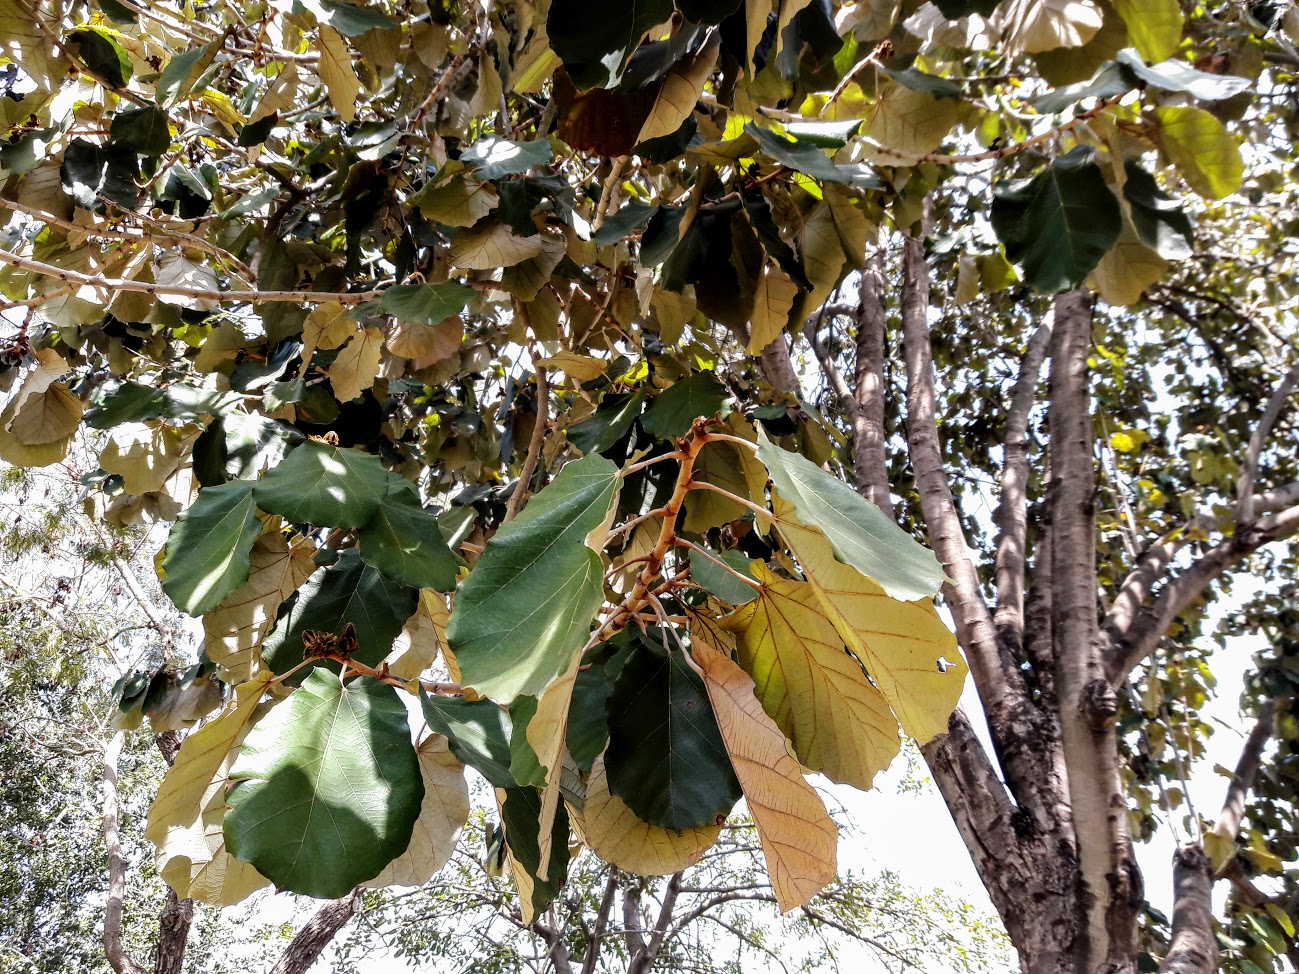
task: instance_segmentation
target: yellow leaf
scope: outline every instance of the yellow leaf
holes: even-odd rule
[[[68,366],[66,362],[53,348],[38,349],[34,354],[36,361],[35,367],[25,376],[17,394],[7,408],[15,415],[23,408],[29,398],[44,392],[58,379],[67,372]],[[6,422],[5,429],[10,426]]]
[[[590,381],[603,375],[610,364],[604,360],[567,351],[563,351],[553,356],[538,360],[537,364],[553,369],[559,369],[578,382]]]
[[[313,544],[301,541],[290,546],[276,526],[258,537],[250,553],[250,570],[248,580],[216,608],[203,616],[206,652],[213,661],[227,670],[236,682],[250,679],[261,665],[259,649],[264,636],[273,627],[279,606],[315,571]]]
[[[471,270],[490,270],[511,266],[539,255],[543,252],[546,238],[540,234],[524,237],[516,236],[507,225],[488,220],[482,225],[458,234],[452,243],[449,252],[450,261],[458,267]]]
[[[1113,6],[1127,26],[1129,41],[1147,62],[1154,63],[1168,59],[1176,52],[1183,32],[1184,20],[1178,0],[1113,0]]]
[[[825,535],[796,521],[792,506],[773,492],[774,517],[781,536],[797,559],[832,623],[889,703],[906,733],[922,744],[946,730],[948,719],[961,693],[965,675],[957,667],[960,656],[954,636],[941,621],[930,601],[904,602],[889,598],[878,584],[837,560]],[[943,658],[952,666],[939,664]]]
[[[319,27],[320,42],[319,59],[319,75],[326,88],[330,102],[338,112],[343,122],[352,122],[355,118],[355,104],[362,87],[352,64],[352,56],[345,39],[332,27],[322,23]]]
[[[1221,199],[1236,191],[1241,184],[1244,168],[1240,151],[1235,140],[1219,120],[1203,109],[1189,106],[1163,106],[1155,109],[1154,114],[1158,127],[1156,138],[1161,148],[1194,191],[1205,198]]]
[[[1087,282],[1108,303],[1115,306],[1128,306],[1136,303],[1150,286],[1161,279],[1169,263],[1157,253],[1143,244],[1126,220],[1119,240],[1105,255]]]
[[[810,311],[820,307],[842,279],[846,257],[834,220],[830,206],[823,200],[814,207],[804,224],[801,235],[801,245],[805,272],[814,287],[804,307]]]
[[[114,429],[107,444],[100,457],[100,466],[104,471],[123,477],[123,489],[129,494],[142,494],[160,490],[178,468],[184,455],[187,442],[178,429],[156,422],[151,424],[137,423],[125,424]]]
[[[575,654],[569,669],[545,690],[538,700],[536,710],[525,731],[527,740],[536,755],[538,762],[546,771],[546,785],[542,791],[539,821],[539,874],[546,875],[549,871],[554,822],[560,796],[560,784],[569,710],[574,686],[581,661],[581,652]]]
[[[303,333],[302,368],[304,373],[317,349],[330,349],[339,347],[358,330],[356,320],[346,317],[348,309],[338,304],[320,304],[306,318],[303,325]]]
[[[390,864],[376,877],[361,884],[370,888],[393,886],[423,886],[450,860],[458,836],[469,816],[468,788],[463,765],[451,755],[446,738],[440,735],[431,735],[418,745],[417,753],[425,794],[408,849]]]
[[[879,99],[866,109],[862,134],[880,145],[901,153],[919,155],[935,151],[959,120],[963,110],[962,103],[957,99],[938,99],[923,91],[916,91],[891,81],[887,86],[882,86]],[[865,149],[868,158],[874,158],[867,145]],[[881,161],[887,161],[888,155],[881,157]]]
[[[264,670],[253,679],[236,687],[234,699],[218,717],[186,737],[148,812],[145,835],[157,848],[157,871],[180,897],[188,897],[216,905],[233,905],[269,883],[249,865],[234,859],[225,849],[222,829],[226,772],[273,676]]]
[[[747,349],[748,355],[757,355],[781,335],[788,321],[791,309],[798,294],[798,287],[775,262],[767,261],[757,285],[750,325],[750,338]]]
[[[701,671],[722,737],[743,790],[748,809],[758,831],[773,891],[782,914],[805,905],[836,876],[837,832],[818,794],[806,781],[785,737],[754,696],[754,682],[730,657],[709,645],[695,632],[690,652]]]
[[[493,58],[486,53],[479,58],[478,82],[469,107],[469,115],[480,116],[498,111],[502,103],[503,90],[500,76]]]
[[[858,198],[847,187],[832,183],[823,185],[824,200],[830,207],[834,223],[845,252],[855,269],[864,265],[868,240],[874,234],[875,229],[859,204]]]
[[[63,461],[66,456],[74,434],[70,434],[63,439],[34,446],[23,444],[8,428],[15,418],[16,411],[12,402],[0,415],[0,459],[16,466],[27,467],[40,467]]]
[[[38,447],[64,441],[77,431],[84,409],[81,400],[74,395],[65,384],[56,382],[51,384],[41,392],[28,396],[23,405],[8,424],[8,430],[19,443],[29,447]]]
[[[842,639],[828,619],[811,584],[778,578],[759,561],[751,568],[763,587],[756,600],[739,610],[726,624],[738,634],[739,663],[755,681],[755,693],[765,709],[791,742],[801,764],[838,782],[869,790],[876,773],[886,768],[900,748],[897,722],[882,694],[871,684],[858,660],[845,651]]]
[[[953,299],[958,304],[964,304],[977,299],[980,294],[980,276],[977,261],[973,256],[963,255],[959,258],[958,267],[957,283]]]
[[[600,859],[629,872],[644,876],[669,875],[695,864],[706,850],[716,843],[722,827],[719,823],[678,832],[651,825],[640,820],[622,800],[609,791],[602,754],[593,764],[582,811],[583,831],[586,843]]]
[[[411,198],[410,202],[418,207],[423,215],[444,225],[463,228],[472,226],[493,210],[499,203],[499,197],[492,183],[478,181],[463,175],[456,175],[435,187],[427,187]]]
[[[719,37],[715,33],[708,43],[695,55],[677,63],[666,77],[647,118],[640,131],[636,141],[641,142],[675,133],[693,112],[698,98],[715,65],[720,44]]]
[[[258,103],[257,107],[249,119],[249,124],[253,124],[276,112],[291,107],[297,88],[297,65],[290,61],[282,68]]]
[[[464,324],[460,316],[454,315],[433,326],[412,322],[394,320],[387,336],[387,347],[395,355],[412,360],[414,370],[418,371],[449,358],[460,348],[464,338]]]
[[[710,483],[746,499],[749,495],[749,488],[740,454],[743,449],[724,442],[707,443],[696,457],[694,472],[696,481]],[[688,532],[703,534],[710,528],[718,527],[745,516],[748,509],[710,490],[696,490],[688,493],[685,502],[685,518],[682,527]]]
[[[363,391],[372,387],[378,373],[381,349],[383,345],[383,331],[376,327],[370,327],[357,334],[339,354],[327,370],[335,397],[341,402],[349,402],[358,397]]]
[[[773,5],[772,0],[744,0],[746,25],[746,47],[744,59],[745,65],[750,71],[750,77],[758,72],[753,65],[753,56],[759,45],[766,30],[769,16],[772,11]]]
[[[659,338],[666,346],[676,346],[683,336],[685,324],[693,319],[697,311],[694,289],[694,285],[686,285],[681,293],[672,292],[655,286],[651,299],[651,305],[659,325]]]

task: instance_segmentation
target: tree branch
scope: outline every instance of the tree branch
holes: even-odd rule
[[[1292,536],[1299,531],[1299,504],[1259,519],[1253,525],[1239,526],[1233,536],[1205,551],[1186,569],[1168,581],[1160,590],[1153,603],[1138,612],[1127,627],[1110,630],[1106,657],[1107,678],[1115,685],[1155,649],[1169,626],[1215,580],[1231,567],[1266,544]]]
[[[124,739],[124,732],[118,731],[109,740],[103,753],[103,775],[104,787],[102,824],[109,875],[108,897],[105,909],[103,941],[106,958],[116,974],[148,974],[145,968],[126,953],[121,940],[122,923],[126,888],[126,862],[122,851],[118,820],[118,764]]]
[[[1235,841],[1245,810],[1248,794],[1251,790],[1261,762],[1262,752],[1272,733],[1274,702],[1269,699],[1262,707],[1260,713],[1243,746],[1227,791],[1222,810],[1214,829],[1216,834],[1230,841]]]
[[[299,931],[290,943],[269,974],[302,974],[311,967],[325,948],[346,924],[361,906],[364,891],[360,886],[344,897],[325,903]]]
[[[1004,455],[997,523],[1000,529],[995,558],[997,605],[994,616],[997,633],[1005,651],[1017,656],[1021,649],[1024,636],[1025,558],[1027,538],[1028,424],[1035,398],[1041,369],[1049,347],[1052,330],[1052,319],[1049,315],[1033,334],[1025,348],[1007,416],[1003,443]]]
[[[601,901],[596,920],[589,937],[581,968],[582,974],[594,974],[608,922],[619,885],[619,870],[613,866],[609,866],[609,875]]]
[[[853,457],[858,489],[890,517],[894,517],[890,496],[890,486],[886,451],[884,369],[887,323],[886,300],[887,288],[885,277],[883,247],[876,247],[867,258],[861,275],[860,300],[857,316],[856,357],[854,374],[855,400],[860,418],[854,426]]]
[[[1213,928],[1211,901],[1212,880],[1208,858],[1199,845],[1188,845],[1174,853],[1174,903],[1169,951],[1159,969],[1162,974],[1212,974],[1218,970],[1219,951]]]
[[[1252,434],[1237,482],[1237,503],[1236,520],[1238,524],[1249,524],[1253,519],[1253,489],[1263,448],[1285,405],[1299,381],[1299,365],[1283,377],[1268,402],[1261,417]]]

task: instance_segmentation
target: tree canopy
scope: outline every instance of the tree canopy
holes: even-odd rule
[[[657,0],[614,6],[571,0],[487,5],[304,0],[195,8],[153,0],[3,0],[2,207],[14,212],[0,245],[5,316],[0,459],[26,467],[63,463],[78,437],[93,443],[99,466],[81,471],[89,509],[108,523],[172,522],[155,567],[172,602],[202,623],[204,650],[191,669],[135,673],[119,686],[120,710],[190,728],[148,816],[160,873],[179,897],[233,904],[264,885],[334,899],[365,883],[426,883],[447,860],[470,766],[495,788],[501,845],[528,922],[563,888],[572,836],[626,871],[668,875],[699,859],[743,797],[781,910],[799,908],[835,877],[837,831],[807,774],[866,789],[908,736],[919,743],[1028,971],[1210,970],[1220,950],[1208,917],[1213,879],[1235,882],[1227,957],[1248,971],[1294,950],[1294,841],[1284,836],[1292,761],[1258,774],[1268,739],[1294,750],[1294,640],[1275,587],[1286,577],[1299,511],[1289,400],[1294,384],[1293,144],[1299,12],[1288,2],[1206,8],[1173,0]],[[1132,843],[1174,812],[1169,792],[1204,742],[1213,598],[1241,565],[1253,568],[1262,594],[1223,625],[1272,634],[1243,709],[1260,720],[1217,826],[1190,815],[1171,926],[1146,910]],[[994,746],[987,753],[957,702],[971,678]]]

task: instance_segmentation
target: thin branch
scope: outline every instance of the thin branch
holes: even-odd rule
[[[613,905],[619,886],[619,869],[610,865],[608,878],[594,925],[589,935],[581,969],[582,974],[594,974]]]
[[[109,739],[103,755],[103,772],[104,790],[102,824],[109,875],[108,895],[104,917],[103,942],[106,958],[116,974],[149,974],[144,967],[125,953],[121,938],[126,884],[126,863],[122,849],[118,821],[118,764],[125,735],[120,730]]]
[[[1003,440],[1004,457],[997,522],[1000,530],[995,557],[997,603],[994,618],[998,636],[1006,649],[1018,655],[1021,650],[1024,633],[1025,562],[1027,535],[1028,428],[1030,414],[1035,401],[1042,366],[1048,351],[1054,319],[1049,314],[1027,343],[1021,362],[1019,375],[1012,391]]]
[[[528,450],[514,491],[510,497],[504,518],[505,523],[512,520],[520,511],[530,492],[531,484],[539,462],[549,421],[549,387],[547,369],[538,363],[540,357],[534,344],[532,350],[536,392],[536,418],[530,439]]]
[[[1264,446],[1284,407],[1299,381],[1299,366],[1295,366],[1283,377],[1268,402],[1258,423],[1253,430],[1237,483],[1237,503],[1236,520],[1238,524],[1249,524],[1253,519],[1253,486],[1257,477],[1259,464]]]

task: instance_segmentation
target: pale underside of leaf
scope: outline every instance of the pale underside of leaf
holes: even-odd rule
[[[754,682],[731,658],[696,636],[690,652],[702,673],[721,733],[745,796],[746,802],[759,834],[772,886],[780,910],[783,914],[806,904],[837,875],[837,830],[815,790],[808,783],[785,738],[754,695]]]
[[[825,773],[831,780],[869,790],[876,773],[887,767],[900,748],[898,723],[885,698],[868,680],[859,662],[845,651],[843,643],[810,584],[776,577],[760,562],[754,562],[751,569],[764,586],[756,600],[743,608],[727,623],[738,635],[739,663],[755,681],[755,693],[765,709],[791,742],[800,761],[809,769]]]
[[[107,472],[123,477],[123,488],[127,493],[142,494],[160,490],[180,465],[189,444],[197,435],[197,429],[188,438],[174,427],[155,422],[151,424],[127,423],[114,429],[100,457],[100,466]]]
[[[964,672],[954,636],[938,617],[931,600],[904,602],[888,597],[877,584],[836,559],[827,538],[818,530],[781,516],[786,502],[776,497],[778,529],[814,589],[826,613],[851,651],[862,661],[874,685],[881,691],[907,734],[922,744],[947,730],[948,719],[959,698],[964,681]]]
[[[575,682],[582,657],[580,652],[575,654],[570,667],[539,697],[536,710],[526,729],[526,736],[540,764],[546,771],[546,784],[541,793],[541,811],[539,823],[539,874],[545,875],[549,873],[554,821],[560,797],[560,785],[569,711]]]
[[[352,63],[352,56],[347,43],[338,31],[326,24],[321,24],[319,28],[320,38],[319,75],[326,88],[330,102],[338,112],[344,123],[353,121],[356,114],[356,100],[362,87]]]
[[[527,237],[516,236],[507,225],[487,219],[483,224],[462,232],[455,238],[449,252],[450,261],[458,267],[473,270],[490,270],[511,266],[539,255],[543,252],[546,238],[540,234]]]
[[[714,33],[709,43],[697,54],[677,64],[667,76],[651,110],[637,137],[638,143],[675,133],[690,115],[715,64],[720,44],[718,36]]]
[[[458,837],[468,818],[470,810],[465,768],[449,751],[447,739],[441,735],[430,735],[416,749],[425,789],[425,794],[409,847],[376,877],[362,884],[370,888],[393,886],[423,886],[450,860]]]
[[[424,588],[421,592],[418,607],[394,642],[393,647],[385,661],[391,674],[403,680],[415,679],[427,670],[436,660],[443,645],[446,618],[449,614],[444,597],[434,590]],[[440,614],[441,622],[436,621]]]
[[[157,848],[157,870],[178,895],[218,905],[232,905],[270,882],[249,865],[234,859],[225,849],[222,827],[225,777],[239,744],[273,675],[264,670],[253,679],[236,687],[234,701],[217,717],[187,737],[149,810],[145,835]]]
[[[640,820],[620,798],[610,793],[602,755],[593,763],[582,812],[582,832],[585,842],[600,859],[634,874],[646,876],[669,875],[695,864],[707,849],[714,845],[721,832],[722,824],[711,825],[679,832],[650,825]]]
[[[276,526],[258,537],[250,553],[250,571],[248,579],[216,608],[204,615],[205,648],[210,658],[228,671],[235,682],[250,679],[260,666],[260,642],[274,625],[279,605],[315,571],[313,546],[308,542],[299,541],[290,545]]]
[[[750,326],[750,338],[747,349],[748,354],[756,355],[778,338],[784,330],[799,289],[792,279],[772,261],[767,261],[757,286]]]
[[[335,396],[339,402],[350,402],[372,386],[378,373],[380,356],[384,338],[383,333],[379,328],[371,327],[363,330],[354,336],[338,355],[327,371]]]

